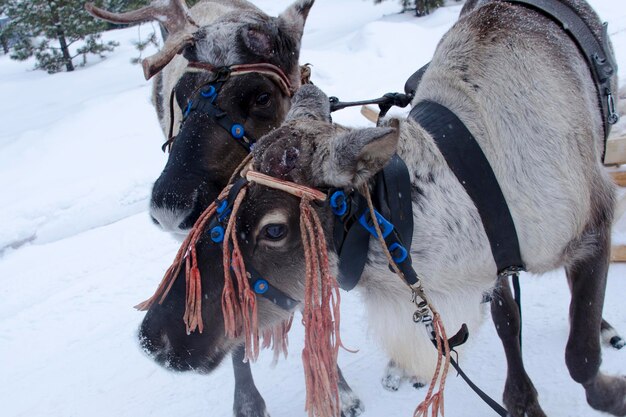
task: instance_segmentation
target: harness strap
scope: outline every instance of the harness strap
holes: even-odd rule
[[[610,126],[618,121],[619,117],[615,111],[613,95],[610,86],[610,81],[616,70],[617,66],[610,49],[607,30],[608,26],[607,22],[603,23],[600,40],[595,36],[592,30],[574,9],[562,2],[551,0],[501,0],[509,3],[520,4],[540,12],[560,25],[575,43],[586,60],[596,85],[599,102],[603,117],[605,144],[610,132]],[[604,160],[604,151],[601,159]]]
[[[183,113],[183,123],[192,112],[199,112],[207,115],[214,119],[217,124],[229,133],[233,139],[249,153],[253,144],[257,141],[246,132],[243,124],[235,123],[229,115],[218,107],[215,103],[224,81],[217,81],[210,83],[199,89],[193,97],[188,102],[188,104]]]
[[[522,349],[522,319],[521,296],[521,290],[519,277],[519,273],[513,273],[512,276],[512,281],[514,292],[514,298],[518,309],[519,319],[519,326],[520,328],[518,337],[519,339],[520,353]],[[508,281],[507,284],[508,286]]]
[[[458,374],[477,395],[493,410],[502,417],[506,417],[510,416],[507,410],[502,407],[499,403],[494,400],[477,386],[464,372],[461,368],[459,364],[452,358],[450,358],[450,362]]]
[[[292,311],[300,302],[290,297],[285,293],[269,283],[268,281],[264,279],[258,271],[248,263],[246,263],[246,269],[250,276],[249,279],[250,285],[254,292],[286,311]]]
[[[390,162],[375,176],[374,192],[376,197],[377,221],[384,229],[385,243],[392,253],[395,261],[407,280],[412,284],[417,282],[417,275],[412,266],[410,251],[413,232],[413,222],[410,177],[405,163],[398,155],[394,155]],[[339,257],[339,283],[342,289],[350,291],[358,284],[366,264],[369,247],[370,236],[377,237],[366,200],[359,192],[347,192],[333,188],[330,192],[330,204],[335,216],[334,239],[335,247]]]
[[[188,63],[188,67],[217,73],[222,72],[226,72],[230,75],[242,75],[250,73],[260,73],[267,76],[277,83],[277,84],[288,97],[292,97],[296,90],[292,85],[285,73],[278,67],[272,64],[266,63],[243,64],[233,65],[225,67],[217,67],[211,64],[193,61]]]
[[[509,275],[525,268],[521,257],[518,238],[514,223],[498,182],[488,161],[472,134],[456,115],[446,107],[432,101],[422,101],[411,110],[409,117],[418,122],[433,138],[449,166],[474,203],[477,209],[490,244],[499,275]]]

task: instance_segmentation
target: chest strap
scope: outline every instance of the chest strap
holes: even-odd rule
[[[494,173],[487,159],[472,134],[453,112],[440,104],[430,101],[422,101],[411,110],[409,117],[413,119],[430,133],[449,166],[474,203],[477,209],[490,244],[499,275],[508,275],[525,269],[521,256],[517,233],[507,204]]]
[[[375,177],[373,196],[377,219],[382,228],[386,244],[408,281],[417,282],[416,274],[412,267],[410,252],[413,229],[412,207],[410,177],[405,162],[395,154],[390,162]],[[366,200],[361,194],[353,190],[347,191],[335,189],[330,192],[329,204],[335,216],[334,239],[335,248],[339,256],[339,273],[338,280],[342,289],[350,291],[358,284],[367,261],[370,236],[377,237]]]

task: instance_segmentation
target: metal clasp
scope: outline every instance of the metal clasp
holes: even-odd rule
[[[525,268],[524,267],[516,266],[510,266],[498,272],[498,276],[501,277],[508,277],[512,275],[516,275],[525,270]]]
[[[413,289],[412,294],[412,301],[417,308],[413,314],[413,321],[416,323],[420,323],[427,324],[432,322],[432,316],[427,302],[421,297],[419,293],[419,289]]]
[[[616,113],[615,108],[615,103],[611,90],[607,89],[606,91],[607,95],[607,99],[608,111],[607,119],[608,123],[612,125],[616,124],[619,120],[620,116]]]

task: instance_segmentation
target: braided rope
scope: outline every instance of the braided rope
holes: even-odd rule
[[[437,362],[435,371],[430,383],[425,399],[419,404],[414,412],[414,417],[427,417],[428,411],[432,406],[432,417],[436,417],[441,412],[442,417],[444,414],[444,395],[445,383],[450,364],[450,350],[448,340],[443,323],[440,315],[426,296],[423,288],[419,280],[415,287],[410,285],[406,280],[404,275],[395,262],[386,244],[376,216],[369,188],[365,185],[362,192],[366,199],[372,220],[379,242],[388,261],[394,271],[409,287],[414,294],[426,302],[428,307],[433,314],[432,331],[437,349]],[[439,378],[439,387],[437,392],[433,393]]]

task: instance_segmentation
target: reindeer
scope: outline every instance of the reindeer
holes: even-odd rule
[[[461,17],[440,42],[413,100],[414,107],[430,101],[450,109],[472,133],[493,169],[518,234],[521,256],[528,271],[539,274],[564,266],[571,290],[570,333],[564,358],[572,378],[583,386],[590,407],[619,416],[626,416],[626,378],[601,373],[600,326],[609,261],[610,231],[614,202],[614,187],[602,165],[604,129],[596,88],[585,59],[569,36],[552,20],[524,5],[485,0],[468,2]],[[478,326],[483,295],[494,292],[493,317],[507,356],[508,372],[503,397],[506,408],[513,417],[544,417],[534,386],[524,369],[519,344],[519,317],[507,289],[498,278],[494,257],[476,206],[443,157],[431,134],[413,118],[390,121],[387,126],[352,130],[331,123],[327,96],[314,86],[303,86],[295,96],[284,124],[261,139],[254,149],[252,170],[276,178],[302,194],[298,185],[325,191],[339,188],[348,191],[372,189],[374,176],[397,154],[406,164],[410,181],[413,228],[409,253],[426,295],[439,312],[446,328],[455,330],[465,323],[471,335]],[[305,300],[305,275],[310,273],[300,229],[300,198],[247,176],[251,181],[244,185],[231,215],[236,228],[231,237],[239,247],[238,257],[274,287],[293,300]],[[414,375],[429,376],[434,368],[435,353],[425,328],[412,322],[415,307],[405,284],[390,271],[388,259],[377,241],[370,240],[367,260],[356,289],[362,293],[372,332],[395,364]],[[182,251],[194,249],[201,275],[202,293],[209,302],[202,304],[203,335],[212,334],[203,346],[217,358],[244,337],[229,339],[224,333],[224,314],[219,304],[230,254],[212,242],[207,232]],[[141,328],[150,328],[150,340],[173,340],[180,331],[167,315],[157,317],[155,312],[167,308],[179,316],[185,309],[185,270],[180,270],[162,304],[153,304]],[[266,298],[257,297],[257,314],[259,330],[266,329],[287,318],[289,313]],[[333,211],[328,204],[310,203],[329,242],[337,231]],[[600,21],[588,4],[581,0],[561,0],[579,13],[598,37],[601,32]],[[337,272],[337,248],[328,243],[328,261]],[[199,360],[204,351],[190,354],[187,360]],[[167,355],[179,355],[176,347],[168,346]],[[617,81],[613,75],[609,83],[614,92]]]
[[[159,21],[166,42],[159,52],[142,62],[145,78],[154,78],[152,99],[170,151],[168,162],[153,187],[150,208],[152,220],[163,229],[183,238],[199,215],[216,197],[218,193],[227,183],[232,172],[248,153],[254,141],[280,124],[289,108],[291,95],[299,87],[302,75],[298,64],[301,39],[306,19],[315,0],[297,0],[278,17],[270,17],[246,0],[206,0],[188,8],[183,0],[154,0],[151,4],[138,10],[117,14],[106,11],[88,3],[86,9],[98,18],[121,24]],[[267,417],[266,404],[254,384],[249,363],[244,361],[243,348],[234,344],[232,357],[235,376],[234,413],[236,417]],[[350,399],[346,406],[347,416],[356,416],[363,410],[360,401],[344,381],[344,396]],[[167,364],[171,369],[185,370],[184,361],[167,360]],[[204,347],[194,339],[192,343],[199,352]],[[205,107],[187,109],[191,102]],[[212,87],[216,89],[214,96],[206,96]]]

